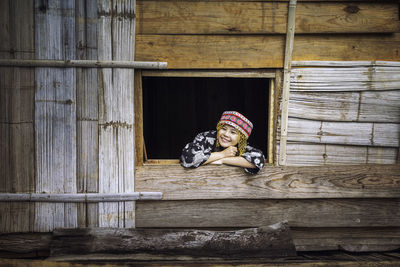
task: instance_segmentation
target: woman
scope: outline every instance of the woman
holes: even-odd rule
[[[259,150],[248,145],[247,140],[251,133],[253,126],[251,122],[244,116],[238,112],[234,111],[225,111],[222,115],[220,120],[217,125],[217,130],[212,130],[198,134],[192,142],[187,144],[184,148],[181,155],[180,160],[182,166],[188,168],[196,168],[202,165],[211,164],[222,164],[243,167],[246,172],[253,174],[258,173],[264,166],[265,159],[263,153]]]

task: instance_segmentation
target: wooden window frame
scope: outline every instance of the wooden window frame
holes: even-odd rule
[[[135,69],[134,86],[134,101],[135,123],[135,166],[158,165],[170,165],[179,164],[179,159],[149,159],[145,158],[145,151],[143,127],[143,96],[142,77],[194,77],[215,78],[219,77],[234,78],[268,78],[270,82],[269,86],[268,121],[268,149],[266,157],[266,163],[270,164],[274,164],[274,160],[276,152],[275,131],[276,133],[277,101],[277,82],[281,79],[276,79],[279,75],[277,71],[265,69],[249,70],[145,70]]]

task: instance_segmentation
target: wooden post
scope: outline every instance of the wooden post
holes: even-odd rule
[[[287,138],[288,116],[289,95],[290,87],[290,81],[291,61],[292,57],[294,36],[295,28],[296,0],[290,0],[289,5],[288,18],[287,31],[285,52],[284,71],[283,89],[282,96],[281,128],[280,145],[279,161],[279,165],[286,165],[286,148]]]

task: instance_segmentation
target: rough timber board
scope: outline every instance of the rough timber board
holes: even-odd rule
[[[136,227],[165,227],[170,228],[183,227],[187,228],[206,227],[254,227],[271,224],[287,220],[291,227],[400,227],[400,199],[307,199],[255,200],[192,200],[147,202],[137,201],[136,206]]]
[[[291,117],[298,118],[321,121],[349,121],[372,122],[377,122],[400,123],[400,90],[391,90],[389,91],[374,91],[352,92],[290,92],[290,98],[289,113]]]
[[[76,193],[76,106],[75,83],[75,69],[64,69],[36,68],[35,73],[36,90],[35,95],[35,130],[36,158],[36,192],[59,193]],[[75,55],[75,34],[74,30],[75,24],[75,6],[73,1],[53,1],[44,3],[35,0],[35,54],[37,59],[73,59]],[[35,207],[35,231],[50,231],[57,227],[77,227],[77,213],[76,204],[51,204],[37,203]]]
[[[32,192],[34,185],[34,137],[33,126],[34,70],[27,68],[0,68],[0,126],[1,137],[0,154],[2,165],[0,183],[2,192]],[[34,46],[33,27],[33,1],[18,0],[16,1],[1,1],[0,8],[2,13],[0,21],[0,58],[17,59],[32,59],[34,55],[33,50]],[[33,230],[30,220],[33,205],[26,203],[2,203],[0,207],[1,220],[0,232],[16,232]]]
[[[395,164],[398,152],[398,148],[373,147],[363,146],[332,145],[330,144],[293,143],[287,143],[287,166],[311,166],[334,165],[374,164]]]
[[[168,67],[174,69],[190,68],[194,69],[215,68],[282,68],[284,53],[284,35],[241,35],[237,36],[221,35],[138,35],[136,37],[135,54],[135,59],[139,61],[159,61],[168,62]],[[400,46],[400,34],[374,34],[338,35],[297,35],[294,42],[293,59],[297,61],[312,60],[333,61],[376,60],[399,61],[398,47]],[[268,55],[266,58],[260,55]]]
[[[297,142],[331,144],[356,145],[363,146],[392,147],[399,147],[400,129],[400,123],[375,123],[353,122],[331,122],[308,120],[293,118],[289,118],[288,127],[288,141]]]
[[[266,1],[262,2],[230,1],[152,1],[140,0],[136,2],[138,7],[137,26],[138,34],[286,34],[288,2]],[[354,4],[354,3],[319,1],[321,2],[298,2],[296,9],[296,33],[329,33],[398,32],[400,28],[400,23],[398,19],[398,7],[395,2],[387,3],[376,3],[367,2]]]
[[[99,193],[113,193],[134,192],[134,111],[133,107],[134,101],[133,97],[134,85],[134,71],[125,69],[102,69],[99,72],[99,189]],[[100,0],[98,6],[98,12],[100,16],[98,20],[98,60],[134,60],[135,40],[135,15],[136,1],[121,1],[115,2],[104,0]],[[134,220],[135,202],[121,202],[119,203],[99,203],[99,227],[134,227]]]
[[[266,166],[259,175],[248,175],[240,168],[225,166],[203,166],[196,169],[184,169],[178,165],[173,166],[144,166],[136,169],[136,191],[162,191],[164,200],[227,199],[278,199],[297,198],[301,199],[316,198],[400,198],[400,190],[397,185],[400,181],[400,165],[324,166],[318,167],[280,167]]]

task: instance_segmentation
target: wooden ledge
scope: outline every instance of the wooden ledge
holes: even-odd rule
[[[223,199],[297,199],[320,198],[400,198],[400,165],[360,165],[348,166],[284,167],[266,166],[259,175],[247,175],[242,168],[226,166],[203,166],[196,169],[185,169],[178,165],[169,166],[144,166],[136,168],[135,182],[137,191],[158,191],[163,192],[163,200]]]

